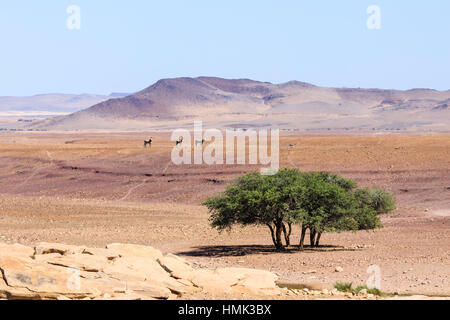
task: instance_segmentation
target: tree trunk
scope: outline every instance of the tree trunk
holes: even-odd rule
[[[302,230],[301,235],[299,246],[299,250],[302,251],[304,250],[304,241],[306,233],[307,228],[306,226],[302,226]]]
[[[316,232],[314,228],[310,228],[310,243],[311,247],[315,247],[315,240]]]
[[[286,245],[287,246],[289,247],[290,245],[290,238],[292,230],[292,224],[290,223],[288,223],[288,230],[286,227],[284,223],[282,225],[282,229],[284,234]]]
[[[318,232],[315,245],[317,247],[319,247],[320,240],[322,233],[320,232]]]
[[[272,228],[271,224],[267,224],[267,225],[269,228],[271,232],[271,234],[272,240],[276,248],[277,244],[274,231],[273,226]]]
[[[288,232],[289,246],[290,244],[290,237],[292,233],[292,223],[288,223]]]
[[[276,236],[276,245],[275,245],[277,250],[283,250],[284,248],[282,241],[283,223],[281,222],[277,222],[275,226]]]

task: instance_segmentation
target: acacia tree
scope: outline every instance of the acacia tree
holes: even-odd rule
[[[257,172],[250,173],[238,179],[221,194],[207,199],[203,204],[208,207],[211,215],[210,219],[212,226],[220,230],[229,229],[236,224],[244,226],[254,224],[267,226],[271,233],[272,240],[277,250],[283,250],[285,247],[283,243],[283,233],[286,245],[290,245],[290,234],[292,230],[292,224],[298,222],[302,212],[299,201],[302,199],[298,195],[302,193],[303,184],[301,182],[302,174],[296,169],[281,169],[274,175],[262,175]]]
[[[257,172],[250,173],[238,179],[221,194],[207,199],[203,204],[209,208],[211,225],[220,231],[231,228],[235,225],[264,225],[269,228],[275,248],[282,251],[285,247],[282,240],[289,246],[293,224],[301,224],[300,250],[303,249],[306,232],[309,228],[311,246],[318,246],[323,232],[378,229],[381,225],[378,215],[395,209],[394,200],[390,194],[380,189],[358,189],[355,181],[341,177],[339,175],[323,172],[302,173],[296,169],[281,169],[274,175],[264,176]]]
[[[315,246],[319,245],[320,238],[323,232],[341,230],[353,230],[357,227],[353,220],[349,218],[352,206],[353,197],[351,191],[357,185],[351,180],[347,180],[336,175],[322,172],[311,172],[303,175],[302,180],[303,187],[301,195],[299,194],[302,211],[302,215],[300,221],[302,225],[301,230],[299,249],[303,251],[306,231],[310,229],[310,238],[311,246]]]
[[[321,236],[323,232],[367,230],[378,228],[382,226],[378,214],[386,213],[395,209],[395,204],[392,195],[381,189],[356,189],[357,185],[355,181],[350,179],[346,179],[338,175],[324,172],[314,172],[303,175],[303,182],[306,186],[301,201],[304,212],[301,220],[302,226],[302,231],[299,248],[303,250],[305,234],[308,229],[310,230],[310,242],[312,247],[319,246]]]

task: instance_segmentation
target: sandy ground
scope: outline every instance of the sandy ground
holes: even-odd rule
[[[263,227],[236,228],[230,233],[219,233],[209,227],[207,210],[199,204],[209,196],[219,192],[236,177],[257,167],[253,166],[225,165],[220,166],[192,165],[175,166],[169,159],[174,144],[165,133],[14,133],[2,132],[0,138],[0,241],[30,244],[45,241],[102,246],[111,242],[124,242],[152,245],[165,251],[183,255],[197,264],[207,266],[237,266],[262,268],[277,272],[281,277],[297,281],[331,284],[337,281],[352,282],[356,285],[364,284],[368,277],[367,268],[372,265],[380,266],[382,291],[393,293],[450,296],[450,136],[381,136],[303,137],[292,135],[281,137],[281,166],[297,167],[303,170],[323,170],[332,171],[357,180],[361,185],[380,186],[394,193],[399,209],[383,218],[384,228],[373,232],[329,234],[323,236],[321,248],[299,252],[293,249],[285,253],[273,252],[269,232]],[[143,149],[143,140],[152,136],[154,141],[152,148]],[[293,243],[297,243],[299,230],[294,229]],[[336,265],[342,267],[344,272],[335,272]]]

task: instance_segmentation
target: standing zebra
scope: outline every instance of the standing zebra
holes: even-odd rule
[[[152,144],[152,138],[151,138],[147,141],[144,140],[144,147],[147,147],[148,144],[151,148]]]

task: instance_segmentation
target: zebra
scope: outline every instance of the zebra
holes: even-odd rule
[[[152,144],[152,138],[151,138],[147,141],[144,140],[144,147],[147,147],[147,145],[150,145],[151,148]]]

